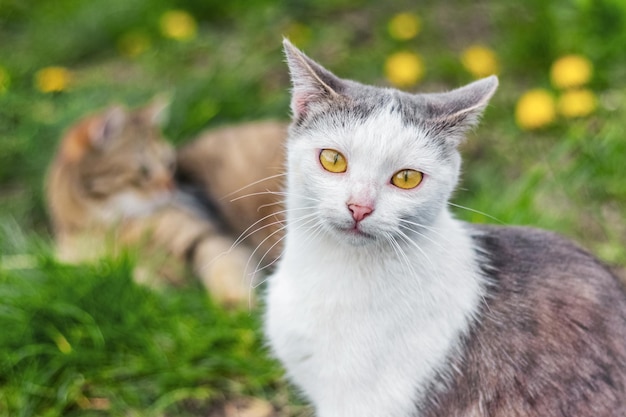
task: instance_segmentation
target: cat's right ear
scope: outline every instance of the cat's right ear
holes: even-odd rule
[[[284,51],[286,56],[291,78],[292,88],[291,108],[294,120],[301,120],[317,105],[331,100],[339,96],[343,89],[343,81],[311,59],[293,45],[286,37],[283,41]]]
[[[121,133],[127,121],[128,116],[125,109],[121,106],[115,106],[108,109],[101,118],[98,119],[89,126],[89,132],[88,132],[90,144],[94,149],[104,149],[110,142],[114,138]]]

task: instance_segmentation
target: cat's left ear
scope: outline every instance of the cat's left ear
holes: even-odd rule
[[[427,94],[423,96],[427,102],[425,107],[426,118],[433,132],[445,135],[457,143],[462,140],[464,133],[477,124],[482,114],[498,86],[498,77],[490,76],[449,92],[436,94]]]
[[[294,120],[298,120],[304,118],[316,106],[332,100],[340,96],[344,88],[344,81],[339,78],[308,57],[285,38],[283,44],[293,86],[291,102],[291,108]]]
[[[128,121],[128,115],[126,109],[119,105],[115,105],[106,110],[102,115],[103,116],[97,118],[89,124],[87,134],[89,143],[92,148],[101,150],[107,148],[112,140],[114,140],[126,126]]]

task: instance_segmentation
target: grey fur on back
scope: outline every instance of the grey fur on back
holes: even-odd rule
[[[626,416],[626,298],[622,283],[591,255],[566,239],[552,233],[535,229],[471,225],[475,241],[490,265],[484,272],[490,277],[491,284],[478,317],[468,334],[464,337],[457,357],[452,359],[454,372],[451,381],[440,378],[432,386],[422,410],[424,416],[469,417],[473,416],[576,417]]]

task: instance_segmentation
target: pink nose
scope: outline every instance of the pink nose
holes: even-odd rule
[[[352,216],[357,223],[361,221],[366,217],[372,213],[373,209],[372,207],[367,206],[363,206],[355,204],[348,204],[348,208],[352,214]]]

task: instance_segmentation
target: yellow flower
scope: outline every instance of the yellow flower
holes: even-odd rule
[[[388,57],[385,63],[385,75],[390,82],[396,86],[401,87],[408,87],[413,85],[420,81],[424,74],[425,70],[423,62],[420,56],[412,52],[404,51],[395,53]]]
[[[4,68],[0,66],[0,95],[4,93],[9,90],[8,89],[10,84],[10,77],[8,71]]]
[[[407,40],[415,38],[419,33],[421,29],[421,22],[419,18],[416,14],[406,12],[397,14],[389,21],[388,28],[390,36],[394,39],[399,40]]]
[[[491,49],[482,45],[473,45],[464,50],[461,57],[461,61],[463,65],[474,77],[479,78],[485,77],[493,74],[497,74],[499,70],[499,65],[496,53]]]
[[[552,64],[550,72],[551,82],[555,87],[564,89],[581,86],[589,82],[592,76],[593,70],[593,65],[590,60],[583,56],[571,54],[561,57]]]
[[[185,41],[193,39],[197,33],[197,24],[193,16],[187,12],[182,10],[170,10],[163,14],[160,20],[160,26],[162,34],[166,37],[181,41]]]
[[[556,115],[554,98],[549,91],[542,89],[534,89],[525,93],[518,101],[516,107],[515,114],[517,125],[523,129],[535,129],[543,127],[554,121]]]
[[[70,71],[64,67],[52,66],[51,67],[47,67],[40,70],[35,74],[35,84],[38,90],[45,93],[59,92],[67,89],[71,81],[72,75]]]
[[[132,31],[123,35],[118,41],[118,49],[122,55],[132,58],[140,55],[146,51],[150,46],[150,40],[147,34],[143,32],[139,31]]]
[[[563,116],[567,118],[585,117],[594,112],[597,106],[597,99],[594,93],[590,90],[586,89],[580,90],[572,90],[564,92],[559,99],[557,105],[559,113]]]

